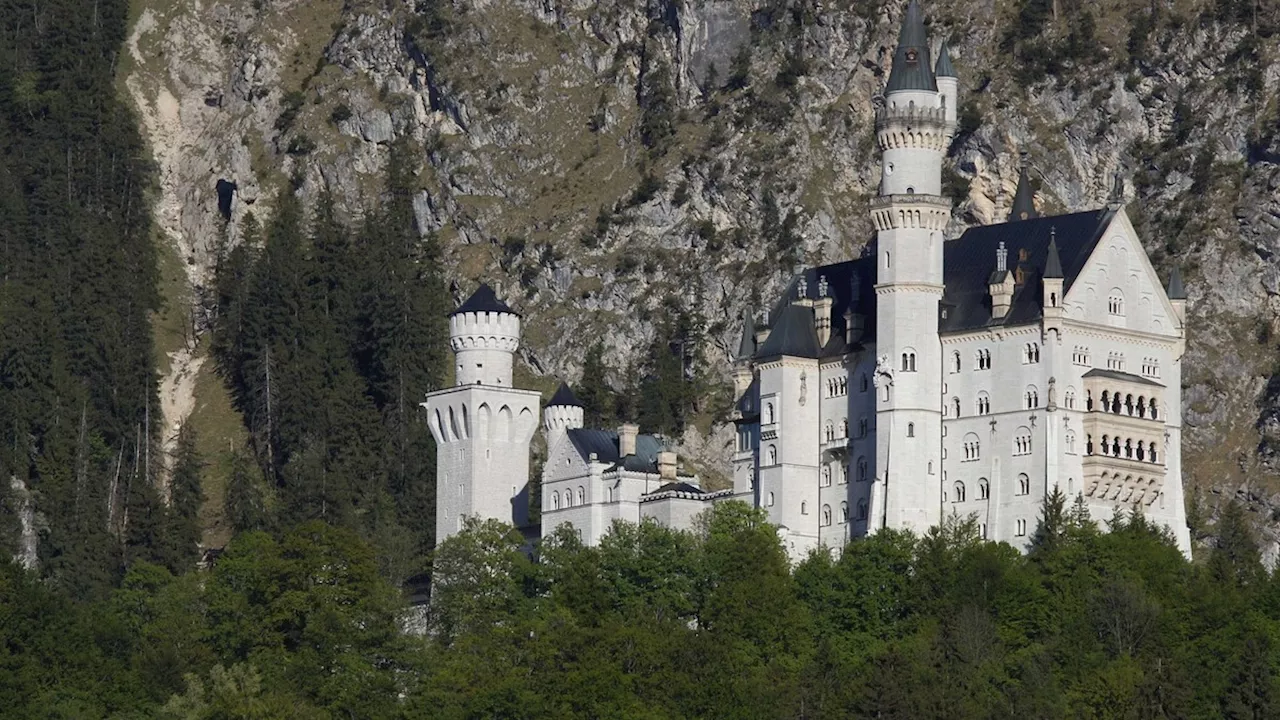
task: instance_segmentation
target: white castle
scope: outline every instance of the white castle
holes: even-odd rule
[[[794,278],[761,327],[748,314],[734,368],[737,437],[732,489],[705,492],[694,477],[678,474],[675,454],[630,424],[611,432],[583,428],[582,407],[563,385],[544,413],[548,453],[541,480],[541,526],[569,523],[592,545],[617,520],[653,519],[684,529],[711,503],[733,497],[764,508],[796,560],[819,547],[835,548],[885,527],[924,532],[949,516],[976,517],[981,536],[1025,548],[1035,528],[1042,500],[1055,489],[1084,502],[1096,521],[1133,508],[1169,529],[1183,553],[1190,554],[1181,472],[1181,361],[1185,347],[1185,294],[1177,269],[1163,288],[1121,204],[1121,183],[1104,209],[1047,217],[1038,215],[1024,163],[1009,222],[969,229],[953,240],[943,238],[952,207],[941,194],[942,160],[956,128],[957,80],[944,42],[934,65],[919,2],[910,0],[883,98],[877,98],[875,129],[882,156],[881,191],[869,205],[877,235],[861,259],[807,269]],[[519,317],[484,286],[451,317],[452,343],[458,358],[458,387],[429,395],[426,405],[438,447],[437,539],[453,534],[465,516],[496,517],[538,534],[527,514],[529,446],[538,418],[538,394],[511,388],[511,359],[519,341]]]

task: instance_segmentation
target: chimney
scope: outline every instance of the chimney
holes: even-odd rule
[[[669,450],[663,450],[657,454],[657,462],[661,481],[675,481],[677,478],[677,454]]]
[[[625,423],[617,429],[619,448],[619,453],[620,457],[626,457],[636,454],[636,443],[639,430],[638,425],[631,423]]]
[[[831,335],[831,316],[833,300],[828,294],[829,288],[825,275],[819,278],[818,290],[819,298],[814,302],[815,326],[820,347],[826,347]]]

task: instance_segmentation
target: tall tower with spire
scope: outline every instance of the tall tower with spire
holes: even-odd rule
[[[938,333],[939,302],[943,294],[943,231],[951,216],[950,200],[942,196],[942,162],[955,130],[956,80],[945,44],[941,49],[936,67],[933,63],[922,10],[917,0],[909,0],[883,99],[877,98],[875,129],[882,156],[881,194],[871,202],[871,216],[877,232],[877,402],[875,483],[872,487],[869,530],[891,527],[923,532],[941,521],[942,353]]]

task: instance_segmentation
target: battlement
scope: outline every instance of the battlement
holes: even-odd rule
[[[457,313],[450,317],[450,344],[456,356],[456,384],[461,385],[477,384],[511,386],[513,355],[520,345],[521,318],[513,313],[484,311]]]
[[[907,228],[918,228],[939,231],[944,230],[951,217],[951,204],[948,199],[937,195],[917,194],[896,194],[873,198],[869,203],[873,223],[877,231],[883,231]]]

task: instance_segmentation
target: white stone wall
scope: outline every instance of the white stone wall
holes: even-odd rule
[[[761,464],[759,470],[760,497],[770,521],[784,529],[784,541],[793,557],[802,557],[819,542],[818,507],[819,456],[815,442],[820,436],[820,410],[822,387],[818,362],[813,360],[786,358],[761,365],[760,373],[761,401]]]
[[[529,453],[530,442],[538,424],[540,397],[539,392],[469,384],[429,394],[425,403],[429,426],[437,444],[437,490],[436,537],[438,543],[459,530],[465,517],[500,520],[518,526],[527,524]]]
[[[710,503],[703,500],[684,497],[675,496],[643,502],[640,506],[640,518],[652,518],[660,524],[675,529],[688,531],[693,529],[699,516],[710,507]]]

